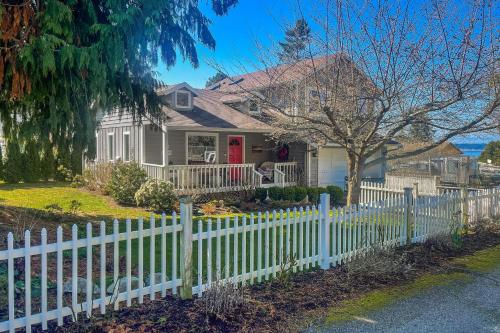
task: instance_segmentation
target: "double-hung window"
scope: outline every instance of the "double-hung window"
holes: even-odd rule
[[[114,153],[115,142],[114,133],[109,133],[107,139],[108,137],[107,146],[107,153],[108,161],[114,161],[114,157],[115,151]]]
[[[130,160],[130,133],[126,132],[124,133],[123,134],[123,146],[122,144],[123,149],[123,153],[122,154],[124,163],[125,162],[129,162]]]

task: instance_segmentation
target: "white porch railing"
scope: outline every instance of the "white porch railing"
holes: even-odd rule
[[[275,179],[277,175],[278,181],[274,181],[280,186],[292,186],[297,185],[298,181],[297,162],[282,162],[280,163],[275,163],[275,170],[279,171],[275,173]]]
[[[256,172],[254,164],[217,164],[195,165],[171,165],[167,167],[143,164],[143,167],[146,171],[149,177],[168,180],[174,185],[174,189],[180,193],[206,193],[241,190],[247,188],[259,187],[262,182],[262,176]]]
[[[293,186],[298,183],[297,168],[296,162],[287,162],[285,163],[276,163],[273,172],[273,181],[270,183],[264,183],[263,179],[264,175],[257,171],[254,163],[240,164],[215,164],[193,165],[173,165],[165,166],[146,163],[142,163],[141,166],[150,178],[166,180],[172,182],[175,190],[180,194],[211,193],[215,192],[236,191],[251,188],[256,188],[274,186]],[[87,169],[95,166],[94,162],[87,162],[84,167]]]

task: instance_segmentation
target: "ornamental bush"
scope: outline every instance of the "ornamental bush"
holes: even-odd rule
[[[147,176],[146,172],[136,163],[128,163],[118,162],[113,166],[110,179],[107,185],[109,193],[118,203],[132,205],[136,203],[135,198],[136,193],[142,185],[146,182]]]
[[[298,186],[296,188],[295,186],[294,201],[297,202],[302,201],[307,195],[307,189],[306,187]]]
[[[307,193],[309,200],[312,204],[317,204],[319,199],[319,189],[315,187],[308,187],[307,189]]]
[[[267,195],[267,189],[265,188],[257,188],[255,191],[255,199],[259,199],[262,202],[266,199]]]
[[[294,201],[295,199],[295,187],[285,187],[284,189],[283,187],[283,192],[282,199],[286,201]]]
[[[343,199],[344,195],[343,191],[340,187],[332,185],[331,186],[327,186],[327,193],[331,194],[330,195],[330,200],[332,204],[340,204]]]
[[[275,200],[273,201],[283,200],[283,188],[279,187],[270,187],[269,190],[269,195],[270,199]]]
[[[148,179],[139,189],[135,194],[135,201],[137,205],[156,212],[169,212],[173,211],[178,199],[174,191],[174,188],[172,183],[166,181],[153,179]]]

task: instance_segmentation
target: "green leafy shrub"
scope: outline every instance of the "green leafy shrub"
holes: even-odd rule
[[[270,199],[277,201],[278,200],[283,200],[283,188],[279,187],[271,187],[267,190],[269,190],[269,195]]]
[[[137,205],[158,212],[169,212],[173,210],[178,199],[175,194],[173,184],[162,180],[150,179],[143,184],[135,194],[135,200]]]
[[[85,186],[85,178],[82,176],[84,175],[75,175],[71,183],[71,187],[76,188],[80,188]]]
[[[298,186],[294,188],[296,189],[295,190],[294,201],[298,202],[303,200],[307,195],[307,189],[306,187]]]
[[[282,199],[286,201],[294,201],[295,199],[295,187],[285,187],[284,189],[283,187],[283,192]]]
[[[136,163],[127,163],[119,162],[114,164],[111,172],[111,176],[107,188],[111,196],[119,203],[132,205],[136,203],[135,194],[146,181],[147,175],[145,171]]]
[[[40,157],[39,148],[36,142],[31,139],[26,145],[25,149],[24,158],[24,167],[23,178],[25,182],[36,182],[40,180],[41,176],[41,162]]]
[[[333,185],[326,187],[327,193],[331,194],[330,195],[330,200],[332,204],[340,204],[343,199],[344,195],[343,191],[340,187]]]
[[[323,193],[328,193],[328,190],[324,187],[318,187],[319,196]]]
[[[23,160],[18,143],[10,141],[7,146],[7,156],[6,161],[4,167],[4,180],[9,183],[17,183],[22,180]]]
[[[257,188],[255,191],[255,199],[257,199],[261,201],[262,202],[266,199],[267,195],[267,189],[263,188]]]
[[[65,166],[63,165],[59,165],[56,170],[55,177],[56,180],[61,181],[71,182],[73,178],[73,175],[71,170]]]
[[[309,201],[314,204],[318,203],[319,197],[319,189],[315,187],[309,187],[306,189],[309,200]]]

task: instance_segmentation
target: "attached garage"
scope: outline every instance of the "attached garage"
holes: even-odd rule
[[[344,188],[345,186],[345,178],[348,174],[348,165],[346,152],[343,148],[332,146],[324,146],[309,152],[308,161],[309,170],[308,171],[308,186],[315,186],[324,187],[330,185],[335,185]],[[381,161],[380,162],[365,169],[363,176],[371,179],[375,178],[379,179],[384,177],[385,167],[385,159],[380,158],[384,156],[381,151],[369,158],[369,161],[377,159]]]
[[[318,153],[318,186],[323,187],[329,185],[335,185],[344,188],[345,181],[345,177],[348,173],[346,152],[343,148],[335,147],[320,147]]]

